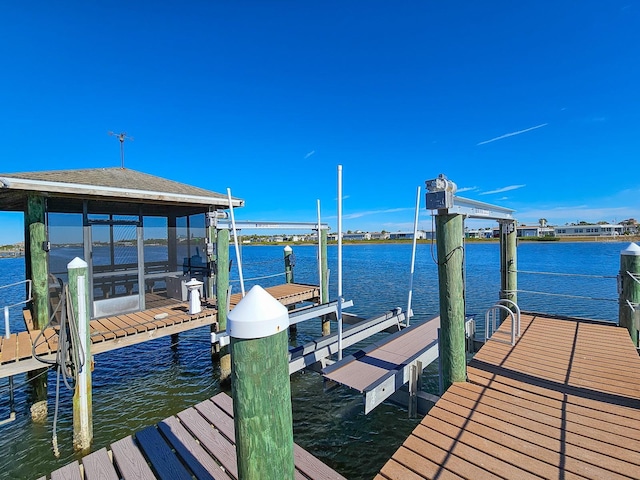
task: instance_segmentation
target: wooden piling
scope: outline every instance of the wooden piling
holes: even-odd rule
[[[322,272],[320,289],[321,295],[321,302],[325,303],[329,302],[329,275],[327,253],[328,253],[327,244],[327,236],[328,238],[327,230],[322,229],[319,233],[321,245],[321,263],[320,267]],[[330,318],[326,315],[322,320],[322,335],[325,336],[330,335],[331,329]]]
[[[284,247],[284,257],[285,279],[285,283],[294,283],[294,276],[293,269],[295,265],[295,258],[293,253],[293,249],[288,245]],[[289,327],[290,336],[295,337],[297,330],[297,325],[294,324]],[[290,310],[295,309],[295,304],[289,307]]]
[[[34,194],[28,194],[25,216],[25,255],[26,277],[32,279],[32,316],[35,329],[42,330],[47,324],[49,319],[48,284],[48,273],[47,252],[45,248],[47,237],[45,225],[45,200],[43,196]],[[47,412],[47,380],[46,369],[30,371],[27,375],[32,385],[33,393],[31,412],[33,421],[40,423],[46,422]]]
[[[229,261],[229,230],[225,229],[219,229],[216,234],[216,294],[217,316],[218,331],[223,331],[227,329],[228,294],[229,290],[229,270],[230,266]],[[220,384],[225,385],[230,382],[231,366],[231,360],[228,346],[220,347],[219,355],[220,373]]]
[[[82,366],[76,364],[77,376],[73,398],[73,442],[75,450],[85,450],[89,448],[93,439],[92,416],[92,391],[90,339],[89,283],[87,263],[77,257],[67,265],[68,272],[70,296],[75,319],[77,326],[79,345],[74,347],[80,350]]]
[[[635,243],[631,243],[625,250],[621,251],[620,258],[620,281],[619,310],[619,326],[627,329],[635,346],[639,347],[638,329],[638,325],[636,321],[640,307],[640,247]]]
[[[517,304],[517,231],[515,221],[505,221],[500,223],[500,257],[501,287],[500,298],[510,300]],[[513,309],[508,304],[508,308]]]
[[[464,255],[463,236],[463,215],[437,214],[436,219],[436,228],[440,308],[441,326],[439,354],[441,358],[441,372],[442,384],[445,391],[453,382],[466,382],[465,327],[465,307],[463,273],[463,259]]]
[[[231,338],[230,345],[232,364],[232,389],[238,474],[239,480],[294,479],[293,434],[288,356],[288,339],[286,330],[289,324],[287,309],[259,286],[254,286],[229,315],[228,330]]]
[[[286,283],[293,283],[294,281],[293,269],[295,262],[294,263],[293,249],[288,245],[284,247],[284,257],[285,275],[285,279]]]

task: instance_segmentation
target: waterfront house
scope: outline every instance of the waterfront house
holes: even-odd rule
[[[575,225],[558,227],[554,228],[556,236],[561,237],[567,237],[590,236],[598,237],[617,236],[623,234],[625,230],[623,225],[615,224],[583,224],[579,225]]]
[[[391,232],[388,237],[393,240],[407,240],[407,239],[411,240],[415,237],[413,231],[409,232]],[[422,230],[417,231],[416,239],[420,240],[421,239],[433,238],[433,232],[426,232]]]

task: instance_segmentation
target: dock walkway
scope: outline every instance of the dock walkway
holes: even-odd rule
[[[214,305],[203,301],[201,314],[189,315],[187,303],[155,295],[153,300],[148,303],[154,307],[144,311],[91,320],[90,324],[91,354],[97,354],[105,352],[216,323],[217,319],[217,311]],[[12,334],[8,339],[0,338],[0,378],[6,377],[48,366],[33,357],[32,347],[41,330],[33,330],[30,313],[25,309],[25,322],[28,327],[27,331]],[[266,291],[286,306],[307,301],[317,301],[319,294],[318,286],[299,284],[284,284],[267,288]],[[36,346],[36,353],[48,360],[54,360],[57,351],[58,339],[56,328],[46,328]],[[242,298],[241,294],[233,294],[230,300],[230,308],[234,307]]]
[[[368,413],[410,381],[412,365],[420,365],[420,371],[438,358],[438,329],[440,325],[440,318],[436,317],[426,322],[413,325],[398,332],[323,369],[323,375],[326,379],[356,390],[363,393],[365,405],[365,413]]]
[[[625,329],[597,323],[522,314],[522,335],[513,346],[488,340],[468,366],[468,382],[452,385],[375,478],[379,480],[388,479],[474,478],[627,479],[640,477],[640,359]]]
[[[54,480],[83,480],[100,479],[104,480],[133,479],[167,479],[176,480],[205,479],[226,480],[238,478],[236,458],[232,399],[223,392],[215,396],[166,419],[154,426],[147,427],[132,436],[128,436],[111,444],[109,450],[102,448],[51,473],[49,479]],[[298,445],[294,444],[295,479],[343,480],[344,478]]]

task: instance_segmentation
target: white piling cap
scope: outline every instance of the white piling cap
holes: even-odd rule
[[[189,287],[187,288],[192,288],[199,287],[205,284],[203,283],[205,282],[198,281],[197,279],[193,278],[190,281],[185,283],[185,286]]]
[[[289,253],[290,253],[294,250],[291,249],[293,248],[288,245],[284,247],[284,252]]]
[[[89,265],[85,261],[78,257],[75,257],[72,261],[67,264],[67,268],[70,269],[85,268]]]
[[[228,315],[227,330],[230,337],[241,339],[254,339],[267,337],[281,332],[289,327],[288,309],[261,287],[256,284]]]
[[[621,251],[621,255],[638,256],[640,256],[640,246],[633,242],[629,244],[629,245],[626,249]]]

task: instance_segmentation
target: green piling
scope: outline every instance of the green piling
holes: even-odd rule
[[[627,329],[635,346],[639,347],[638,328],[637,320],[640,307],[640,247],[635,243],[631,243],[625,250],[621,251],[620,258],[620,273],[619,316],[619,326]]]
[[[284,247],[284,256],[285,278],[285,283],[294,283],[294,275],[293,270],[295,263],[295,258],[293,254],[293,249],[288,245]],[[295,337],[297,330],[297,325],[294,324],[289,327],[290,336]],[[291,310],[295,308],[295,305],[293,305],[288,308]]]
[[[287,328],[289,324],[287,309],[259,286],[254,286],[230,314],[228,326],[232,364],[232,373],[231,377],[238,472],[238,480],[294,479],[293,433],[288,356],[288,343]]]
[[[81,369],[77,364],[77,376],[73,398],[73,443],[76,450],[89,450],[93,438],[92,417],[92,391],[90,339],[90,309],[88,272],[87,263],[77,257],[67,265],[68,271],[70,297],[75,318],[77,325],[81,358],[83,364]]]
[[[285,279],[286,283],[293,283],[294,281],[293,269],[295,262],[294,263],[293,249],[288,245],[284,247],[284,257],[285,275]]]
[[[510,300],[517,304],[517,231],[515,221],[505,221],[500,223],[500,247],[501,291],[500,298]]]
[[[28,194],[25,216],[26,276],[32,280],[32,316],[35,329],[43,329],[47,324],[49,319],[48,282],[48,275],[47,252],[45,247],[47,240],[47,235],[45,225],[45,198],[40,195]],[[40,424],[47,420],[47,380],[46,369],[33,370],[27,374],[33,388],[33,404],[31,408],[32,419]]]
[[[227,327],[228,295],[229,287],[229,239],[230,237],[228,229],[219,229],[216,234],[216,274],[215,272],[216,284],[217,326],[219,331],[225,331]],[[228,346],[220,347],[219,355],[220,371],[220,383],[225,385],[230,382],[231,366],[231,360]]]
[[[441,371],[442,385],[445,391],[453,382],[466,382],[465,327],[465,307],[463,273],[463,259],[464,255],[463,236],[463,215],[438,214],[435,218],[436,224],[440,311],[441,328],[439,354],[441,358]]]

